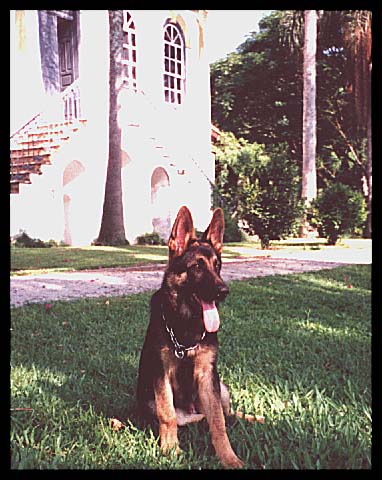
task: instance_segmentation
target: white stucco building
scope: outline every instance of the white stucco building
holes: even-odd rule
[[[34,238],[62,240],[71,245],[89,245],[98,235],[101,222],[108,154],[109,64],[109,22],[107,10],[16,10],[10,15],[11,56],[11,236],[23,229]],[[204,42],[208,13],[198,10],[130,10],[123,13],[120,27],[123,31],[123,83],[119,96],[119,124],[122,134],[122,177],[124,216],[126,236],[131,243],[139,234],[156,231],[166,240],[179,207],[184,204],[191,208],[197,229],[205,229],[210,219],[211,195],[210,181],[214,182],[214,156],[211,150],[211,126],[209,69]]]

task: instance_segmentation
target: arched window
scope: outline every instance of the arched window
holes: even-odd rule
[[[122,68],[123,86],[137,91],[136,59],[137,58],[136,47],[136,38],[135,25],[128,11],[124,10],[123,13],[123,23],[122,27],[123,31],[123,41],[122,64]]]
[[[176,104],[181,104],[183,99],[184,92],[185,70],[184,40],[180,29],[178,26],[168,22],[164,29],[164,97],[166,102]]]

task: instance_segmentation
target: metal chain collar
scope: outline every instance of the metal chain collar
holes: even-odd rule
[[[191,347],[187,347],[179,343],[171,327],[168,326],[166,321],[165,318],[163,310],[163,305],[162,307],[162,317],[164,321],[166,329],[174,346],[174,350],[175,356],[179,359],[183,359],[185,355],[185,352],[192,350],[193,350],[199,347],[199,343],[204,339],[206,333],[205,329],[201,337],[200,342]]]

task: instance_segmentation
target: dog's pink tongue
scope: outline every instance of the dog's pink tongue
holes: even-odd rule
[[[202,301],[203,319],[206,331],[210,333],[215,332],[219,329],[220,323],[220,319],[218,311],[216,307],[215,302],[209,303]]]

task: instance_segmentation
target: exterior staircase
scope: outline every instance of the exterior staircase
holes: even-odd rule
[[[62,121],[47,121],[43,113],[38,114],[11,136],[10,141],[10,190],[11,194],[19,194],[20,184],[32,184],[31,175],[42,175],[42,165],[51,165],[51,156],[55,152],[75,134],[82,126],[86,124],[86,120],[81,118],[79,99],[79,86],[76,82],[71,85],[61,94],[63,109]]]
[[[30,121],[11,136],[10,141],[10,194],[18,194],[20,190],[20,184],[32,184],[33,175],[41,175],[43,166],[52,164],[52,156],[64,143],[68,142],[87,121],[81,116],[79,83],[78,79],[60,94],[62,106],[61,121],[47,121],[43,112],[33,117]],[[178,166],[176,161],[170,159],[178,157],[167,150],[165,139],[157,132],[155,136],[151,133],[157,130],[163,121],[161,113],[144,91],[139,91],[139,98],[144,102],[140,106],[145,106],[148,111],[147,118],[150,118],[150,126],[143,126],[141,122],[132,120],[127,125],[130,129],[143,128],[146,137],[171,168],[176,168],[179,175],[185,175],[184,167]],[[211,140],[215,139],[219,131],[213,127]],[[198,169],[206,176],[194,159],[192,159]]]
[[[39,123],[25,127],[14,136],[11,143],[10,157],[11,179],[11,193],[18,194],[20,184],[28,184],[32,183],[30,178],[32,174],[39,175],[43,174],[41,168],[44,165],[51,165],[51,155],[62,146],[65,142],[69,141],[71,137],[82,125],[86,123],[86,119],[77,121],[65,121],[57,123]]]

